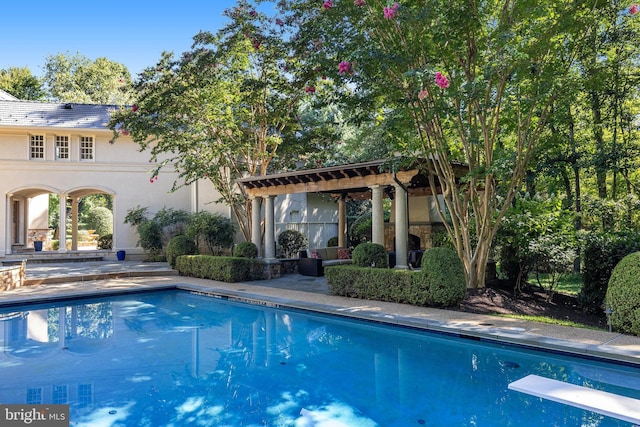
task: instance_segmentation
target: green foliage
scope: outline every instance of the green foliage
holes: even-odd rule
[[[134,208],[127,210],[127,214],[124,219],[124,223],[136,227],[148,220],[148,216],[149,212],[147,207],[140,207],[139,205]]]
[[[606,294],[607,288],[613,269],[624,257],[640,249],[640,233],[636,232],[602,233],[586,233],[582,238],[582,242],[583,286],[578,296],[579,303],[584,309],[596,312],[600,312]]]
[[[95,233],[101,236],[113,233],[113,216],[112,211],[104,207],[96,207],[91,210],[87,216],[84,221],[87,229],[95,230]]]
[[[176,264],[176,260],[178,256],[185,255],[194,255],[198,253],[196,244],[192,239],[185,235],[179,235],[172,238],[169,242],[167,246],[166,253],[166,258],[171,268],[175,268]]]
[[[289,46],[287,21],[281,26],[262,12],[258,4],[243,0],[225,13],[229,20],[228,24],[215,34],[204,32],[195,35],[192,49],[176,59],[172,53],[164,53],[156,65],[145,70],[136,83],[137,98],[133,108],[121,109],[113,114],[109,125],[117,138],[125,129],[142,150],[149,149],[152,161],[163,160],[156,164],[155,175],[166,164],[177,170],[180,177],[174,182],[173,190],[201,179],[209,179],[221,196],[221,200],[230,207],[245,238],[250,238],[249,220],[244,195],[237,192],[236,179],[242,176],[264,175],[284,139],[283,135],[295,136],[297,107],[303,95],[306,78],[298,79],[294,68],[297,62]],[[255,10],[254,15],[246,13],[249,9]]]
[[[137,226],[137,231],[139,235],[139,239],[138,244],[152,257],[156,257],[162,254],[163,247],[162,242],[162,229],[158,223],[153,221],[146,221]]]
[[[132,103],[132,93],[131,76],[126,66],[103,57],[92,61],[83,55],[58,54],[47,56],[45,64],[45,74],[43,78],[52,99],[58,102],[70,102],[96,104],[127,105]]]
[[[426,250],[422,257],[420,274],[424,277],[424,281],[428,284],[429,294],[433,305],[451,306],[460,303],[464,298],[466,294],[466,281],[464,268],[461,261],[456,252],[452,249],[444,247],[438,247]]]
[[[353,249],[352,259],[353,265],[363,267],[388,268],[388,258],[384,246],[374,243],[361,243]]]
[[[553,196],[547,197],[537,196],[522,196],[515,199],[512,207],[507,210],[496,238],[499,249],[499,258],[501,274],[518,289],[537,265],[542,268],[543,259],[545,255],[543,249],[549,253],[552,249],[559,258],[564,250],[575,254],[575,248],[574,215],[564,207],[563,198]],[[556,242],[556,249],[549,243]]]
[[[234,240],[235,230],[230,220],[217,213],[212,213],[205,211],[201,211],[191,216],[188,227],[187,226],[186,234],[197,242],[198,246],[201,242],[205,244],[210,254],[215,255],[220,255],[232,246]]]
[[[100,249],[112,249],[113,241],[112,243],[113,238],[112,234],[107,234],[100,236],[97,241],[97,248]]]
[[[298,252],[307,245],[307,242],[305,236],[297,230],[284,230],[278,237],[278,243],[282,250],[285,258],[292,258],[297,257]]]
[[[457,297],[459,293],[451,292],[444,292],[440,289],[432,289],[425,276],[419,272],[408,270],[382,269],[349,265],[325,267],[325,276],[331,293],[335,295],[400,303],[424,306],[438,306],[438,307],[455,305],[460,301]],[[454,295],[454,297],[447,299],[448,294]],[[463,296],[466,289],[463,287]]]
[[[640,336],[640,252],[636,252],[626,256],[617,264],[612,273],[608,285],[605,303],[606,307],[612,310],[610,318],[612,327],[619,331]]]
[[[351,246],[354,247],[362,243],[369,242],[372,240],[372,217],[371,212],[368,212],[355,219],[351,225],[349,234],[350,242]]]
[[[42,100],[45,96],[45,91],[42,82],[37,77],[32,75],[28,67],[21,68],[17,67],[8,67],[10,68],[0,70],[0,89],[4,90],[20,100]]]
[[[551,302],[552,298],[557,286],[564,275],[568,275],[573,271],[574,263],[577,257],[577,253],[573,246],[572,242],[567,240],[564,235],[556,234],[551,235],[544,235],[537,238],[530,242],[529,247],[529,251],[533,260],[533,269],[536,274],[536,278],[539,285],[547,290],[547,301]],[[545,276],[545,281],[540,277],[543,273]]]
[[[181,275],[221,281],[231,283],[255,280],[262,280],[264,277],[264,263],[258,260],[254,259],[235,257],[225,257],[202,255],[184,255],[178,257],[175,268],[179,271]]]
[[[236,245],[233,252],[233,257],[252,258],[256,258],[258,255],[258,250],[256,245],[252,242],[241,242]]]

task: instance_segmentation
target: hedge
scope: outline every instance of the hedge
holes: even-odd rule
[[[215,280],[232,283],[244,281],[260,280],[264,280],[264,263],[256,259],[224,256],[196,255],[183,255],[176,258],[176,269],[179,271],[180,275]]]
[[[427,281],[427,277],[419,272],[409,270],[385,269],[348,265],[325,267],[325,276],[331,293],[335,295],[409,304],[421,306],[446,307],[456,305],[461,302],[460,298],[444,302],[441,292],[432,293],[431,287]]]

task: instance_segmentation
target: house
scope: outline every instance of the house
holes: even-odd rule
[[[163,168],[157,180],[150,182],[150,170],[156,165],[151,163],[149,153],[139,151],[138,145],[124,135],[113,141],[113,133],[107,126],[111,112],[117,106],[68,103],[54,103],[19,100],[0,90],[0,259],[33,250],[34,242],[43,241],[46,252],[71,253],[80,252],[78,228],[78,203],[85,196],[98,193],[110,195],[113,203],[113,250],[99,254],[107,258],[114,256],[116,250],[125,250],[128,257],[142,257],[142,249],[137,246],[138,236],[132,227],[123,222],[128,210],[137,206],[148,207],[151,213],[164,208],[182,209],[193,212],[203,210],[218,212],[230,217],[229,207],[213,203],[219,196],[208,181],[201,181],[171,192],[172,184],[178,176],[174,170]],[[49,199],[51,195],[67,202],[59,204],[58,224],[49,224]],[[70,241],[69,246],[62,244],[54,251],[52,243],[57,229],[56,238],[61,242]]]
[[[106,105],[21,101],[0,89],[0,259],[33,251],[35,242],[41,242],[46,253],[65,253],[69,256],[79,253],[85,253],[78,232],[78,206],[81,199],[87,195],[99,193],[111,196],[113,203],[113,251],[100,251],[103,257],[114,257],[117,250],[124,250],[129,258],[143,258],[143,250],[137,246],[138,237],[134,229],[123,221],[129,209],[139,206],[147,207],[152,214],[163,208],[181,209],[192,212],[205,210],[231,217],[230,207],[215,202],[220,196],[209,181],[202,180],[171,193],[172,184],[179,174],[165,167],[161,170],[158,180],[150,181],[150,172],[157,164],[151,163],[149,152],[140,152],[137,144],[128,136],[120,136],[114,143],[113,133],[107,126],[110,114],[118,106]],[[337,235],[338,219],[335,201],[323,194],[280,195],[275,204],[279,211],[277,222],[278,233],[287,229],[295,229],[304,233],[312,247],[326,246],[328,239]],[[68,203],[59,203],[58,224],[50,224],[49,197],[56,197]],[[55,248],[52,243],[56,241],[69,243]]]

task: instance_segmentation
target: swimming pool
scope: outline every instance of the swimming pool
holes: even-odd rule
[[[505,345],[300,311],[228,301],[183,291],[164,291],[1,309],[0,403],[69,404],[73,426],[377,426],[627,426],[631,424],[509,390],[508,384],[531,373],[640,399],[640,375],[637,368]]]

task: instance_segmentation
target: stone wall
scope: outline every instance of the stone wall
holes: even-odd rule
[[[17,265],[11,266],[6,266],[0,267],[0,291],[15,289],[15,288],[22,287],[24,284],[26,265],[26,261],[22,261],[22,263]]]

